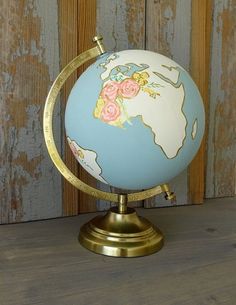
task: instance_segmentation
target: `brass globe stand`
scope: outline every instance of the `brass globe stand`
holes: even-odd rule
[[[104,216],[97,216],[86,224],[82,226],[79,236],[80,243],[86,248],[94,252],[110,256],[129,257],[141,256],[151,254],[159,250],[163,245],[163,236],[159,229],[155,228],[148,220],[137,215],[134,209],[126,206],[131,201],[143,200],[164,192],[166,195],[166,199],[170,200],[174,198],[174,194],[170,192],[168,185],[164,184],[141,192],[128,194],[119,194],[104,192],[88,185],[83,182],[78,178],[66,167],[57,150],[53,136],[52,125],[53,112],[57,97],[63,85],[67,79],[76,69],[87,61],[105,53],[101,37],[94,37],[93,41],[97,44],[95,47],[86,51],[75,58],[63,69],[56,79],[51,88],[45,103],[43,127],[45,140],[50,157],[61,174],[73,185],[80,190],[90,195],[100,199],[111,201],[118,203],[117,207],[111,208],[109,212]]]
[[[118,207],[111,208],[109,212],[103,216],[97,216],[82,227],[79,236],[79,240],[82,245],[91,251],[111,256],[126,257],[142,256],[156,252],[163,246],[163,234],[147,220],[137,215],[137,214],[133,208],[127,208],[123,209],[123,204],[119,202]],[[121,200],[125,199],[126,195],[122,195],[123,198]]]

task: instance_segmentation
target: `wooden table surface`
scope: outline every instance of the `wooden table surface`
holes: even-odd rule
[[[165,233],[165,246],[161,251],[148,257],[132,258],[113,258],[94,254],[81,247],[77,241],[77,235],[81,224],[90,219],[94,214],[29,223],[0,226],[0,305],[31,305],[35,304],[46,305],[142,305],[236,305],[236,199],[208,200],[203,206],[195,206],[154,209],[138,209],[138,213],[146,217],[158,226]]]

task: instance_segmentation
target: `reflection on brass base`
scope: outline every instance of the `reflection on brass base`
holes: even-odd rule
[[[79,238],[81,245],[90,250],[97,253],[110,256],[123,257],[131,257],[149,255],[161,249],[163,245],[163,234],[146,219],[138,216],[134,209],[128,208],[126,213],[120,214],[117,207],[113,207],[106,215],[96,217],[81,227]]]

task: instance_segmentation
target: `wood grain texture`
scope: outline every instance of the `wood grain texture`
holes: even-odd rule
[[[75,57],[79,54],[78,51],[78,0],[65,1],[67,0],[60,0],[59,3],[59,22],[60,44],[60,70],[65,66]],[[79,209],[78,205],[79,199],[79,194],[77,189],[73,186],[66,180],[63,178],[63,215],[67,216],[70,215],[77,215]],[[64,147],[64,159],[66,164],[71,171],[78,177],[79,172],[78,163],[73,155],[71,150],[65,139]],[[75,71],[70,77],[65,84],[61,92],[62,113],[64,113],[67,100],[68,96],[77,78],[77,72]]]
[[[236,26],[236,0],[222,1],[216,0],[214,4],[213,28],[212,41],[211,72],[210,116],[209,122],[208,154],[206,188],[206,197],[216,197],[235,196],[236,192],[236,86],[236,36],[235,32]]]
[[[145,0],[120,0],[116,1],[110,0],[97,0],[97,32],[101,34],[104,38],[104,43],[107,50],[112,51],[118,51],[126,49],[143,49],[145,45]]]
[[[146,5],[146,49],[160,53],[175,60],[187,70],[189,70],[190,58],[190,44],[191,22],[191,0],[166,1],[162,0],[149,0]],[[186,170],[170,182],[171,189],[175,192],[177,199],[175,204],[179,205],[188,204],[188,174]],[[145,201],[145,207],[148,208],[162,206],[171,206],[173,203],[165,200],[163,195],[161,195],[151,198]]]
[[[88,0],[90,1],[83,0],[78,1],[78,54],[82,53],[90,48],[94,47],[94,43],[92,41],[93,37],[96,36],[96,0]],[[95,198],[88,195],[82,192],[79,192],[79,213],[97,211],[97,202]],[[79,169],[79,176],[83,181],[91,186],[96,187],[97,181],[91,176],[80,166]],[[92,63],[88,62],[79,69],[78,70],[78,76]]]
[[[0,4],[1,19],[0,34],[0,85],[1,89],[0,102],[0,223],[7,223],[61,216],[61,191],[60,177],[49,159],[44,143],[42,128],[42,115],[44,103],[49,87],[59,69],[58,39],[57,22],[57,1],[55,0],[49,2],[36,0],[9,1],[3,0]],[[55,126],[57,127],[56,140],[60,139],[60,126],[58,118],[59,112],[57,108]]]
[[[92,39],[96,33],[96,1],[94,0],[87,1],[83,0],[79,1],[77,0],[67,1],[63,0],[59,1],[60,19],[59,25],[60,29],[61,63],[61,69],[71,60],[79,54],[92,47]],[[76,215],[82,212],[96,211],[96,200],[77,190],[64,179],[63,178],[64,183],[63,192],[63,199],[64,215]],[[66,139],[64,152],[66,165],[71,169],[73,173],[85,182],[93,186],[96,184],[95,180],[79,166],[68,145]],[[65,109],[66,102],[71,89],[78,77],[90,63],[88,63],[73,73],[73,74],[66,83],[62,91],[64,107]]]
[[[191,22],[191,0],[166,1],[162,0],[153,0],[147,1],[146,12],[146,49],[157,52],[174,59],[181,65],[188,70],[190,61],[190,44]]]
[[[192,21],[191,44],[191,75],[198,87],[204,102],[206,113],[206,125],[208,125],[208,107],[209,93],[210,55],[211,20],[212,10],[212,0],[192,0]],[[204,203],[203,201],[205,190],[205,175],[206,153],[206,141],[207,127],[206,129],[205,136],[202,142],[200,149],[189,167],[189,190],[190,202],[196,204]]]
[[[77,241],[77,234],[80,226],[95,215],[83,215],[61,219],[14,225],[2,226],[0,232],[0,285],[1,305],[27,305],[32,304],[43,305],[48,304],[53,305],[84,304],[102,305],[122,305],[127,304],[144,305],[231,305],[235,304],[236,294],[235,288],[236,284],[236,224],[235,220],[236,210],[235,199],[210,200],[202,206],[194,206],[148,210],[140,210],[139,213],[146,217],[161,228],[165,236],[165,246],[160,252],[150,256],[132,259],[112,258],[94,254],[81,247]]]
[[[121,0],[117,1],[109,0],[97,0],[97,32],[103,36],[105,46],[107,51],[118,51],[128,49],[145,49],[145,1],[143,0],[135,1],[137,0]],[[110,208],[113,203],[99,200],[96,207],[101,211]],[[115,189],[101,183],[98,184],[100,188],[106,191],[120,192],[124,193],[124,190]],[[137,206],[142,205],[142,202],[135,202],[130,205]]]

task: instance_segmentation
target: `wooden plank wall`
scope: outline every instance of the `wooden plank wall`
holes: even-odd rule
[[[78,52],[78,5],[77,0],[71,0],[69,4],[67,0],[62,0],[58,2],[59,20],[59,28],[60,50],[60,68],[63,69],[73,58],[77,56]],[[63,193],[63,215],[78,215],[78,208],[79,194],[76,188],[73,187],[66,179],[62,178],[63,184],[62,183]],[[64,130],[62,127],[63,150],[64,160],[69,169],[76,175],[79,173],[78,164],[71,151],[67,143],[65,137]],[[61,101],[62,113],[64,113],[67,99],[70,92],[77,78],[77,72],[75,71],[66,82],[61,91]]]
[[[91,200],[91,205],[74,190],[66,185],[63,195],[61,193],[61,179],[48,156],[44,143],[42,132],[42,113],[45,97],[52,82],[61,68],[73,57],[90,46],[88,42],[95,32],[95,19],[97,23],[97,32],[103,35],[107,50],[120,50],[129,48],[150,49],[171,57],[189,70],[191,62],[191,44],[193,49],[194,40],[192,25],[193,9],[208,4],[210,0],[201,1],[195,0],[96,0],[87,1],[83,0],[60,1],[54,0],[1,0],[0,5],[1,18],[0,35],[0,65],[1,69],[0,80],[1,93],[0,98],[0,223],[7,223],[46,218],[76,214],[81,211],[96,209],[96,202]],[[235,196],[236,192],[236,94],[235,90],[236,76],[236,38],[235,34],[236,22],[236,0],[213,0],[213,25],[211,41],[211,71],[209,132],[207,156],[206,181],[206,197]],[[177,194],[178,204],[186,204],[188,200],[188,174],[186,170],[170,184]],[[60,130],[61,126],[60,109],[57,108],[55,118],[56,139],[60,146]],[[146,207],[170,205],[159,196],[144,203]],[[99,210],[109,207],[109,203],[99,202],[97,206]],[[64,100],[75,77],[64,89]],[[209,10],[200,16],[210,20]],[[74,162],[74,170],[79,171]],[[64,212],[62,206],[62,197],[64,202]],[[102,189],[110,189],[102,185]],[[79,204],[81,198],[83,203]],[[80,13],[83,18],[79,18]],[[79,36],[79,32],[84,34]]]
[[[107,50],[114,51],[119,51],[125,49],[145,48],[145,0],[124,0],[120,1],[106,0],[97,0],[97,32],[103,36],[105,45]]]
[[[64,43],[60,43],[60,57],[61,69],[75,57],[93,46],[92,39],[96,33],[96,0],[83,1],[73,0],[69,1],[65,0],[58,1],[59,7],[59,25],[60,41]],[[67,216],[72,215],[76,215],[82,212],[96,211],[96,200],[93,198],[79,191],[63,178],[63,215]],[[79,166],[68,145],[63,132],[64,146],[64,158],[66,164],[75,175],[79,176],[82,180],[90,185],[94,186],[97,182]],[[65,84],[62,91],[62,96],[63,114],[69,93],[79,75],[80,75],[89,64],[85,64],[72,74]],[[64,122],[62,119],[63,130],[64,132]]]
[[[211,19],[212,13],[212,0],[206,0],[202,1],[196,0],[192,0],[192,13],[191,44],[191,64],[190,73],[198,88],[201,94],[205,108],[206,118],[206,123],[205,134],[198,152],[189,167],[189,202],[193,204],[200,204],[204,202],[205,184],[206,151],[206,142],[208,131],[208,116],[210,78],[210,49],[211,29],[212,23]]]
[[[59,71],[58,19],[57,0],[1,0],[0,5],[1,20],[0,29],[0,85],[1,89],[0,102],[0,223],[7,223],[61,216],[61,179],[48,156],[44,143],[42,131],[42,113],[45,99],[50,85]],[[59,108],[56,114],[57,119],[55,125],[57,130],[56,139],[60,139],[60,123],[58,119],[59,113]]]
[[[210,108],[208,146],[208,156],[206,180],[206,197],[211,198],[217,197],[236,196],[236,0],[214,0],[213,28],[212,33],[211,74]]]
[[[83,0],[79,0],[78,3],[78,54],[79,54],[94,46],[92,39],[96,34],[96,4],[97,6],[96,0],[88,0],[90,1]],[[89,196],[83,192],[79,192],[79,213],[97,211],[97,205],[96,207],[97,200],[93,197]],[[80,165],[79,169],[79,173],[80,179],[91,186],[96,186],[97,182],[92,176],[90,176]],[[88,62],[81,67],[78,71],[79,76],[92,62]]]

